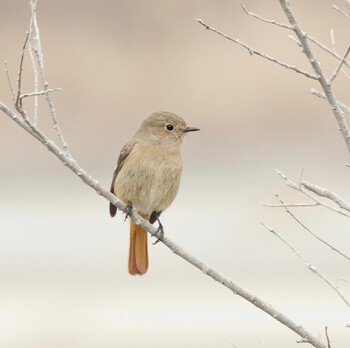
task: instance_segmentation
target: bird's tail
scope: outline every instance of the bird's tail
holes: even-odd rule
[[[146,273],[148,269],[148,257],[147,232],[141,227],[134,222],[133,219],[130,219],[130,236],[129,255],[128,270],[131,275],[142,275]]]

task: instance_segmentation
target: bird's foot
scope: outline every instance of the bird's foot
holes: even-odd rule
[[[159,224],[159,225],[155,233],[153,234],[156,235],[157,235],[157,240],[152,244],[154,245],[158,243],[160,241],[164,239],[164,230],[163,226],[160,221],[158,217],[157,220]]]
[[[130,217],[132,212],[133,206],[132,207],[132,202],[130,201],[129,200],[124,211],[125,215],[125,217],[124,221],[126,221],[128,217]]]

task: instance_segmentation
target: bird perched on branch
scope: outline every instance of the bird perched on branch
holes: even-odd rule
[[[145,119],[132,139],[122,148],[113,177],[110,191],[113,193],[127,205],[127,214],[133,208],[143,217],[153,223],[158,220],[160,233],[164,231],[159,219],[160,214],[171,205],[178,192],[182,170],[182,164],[180,148],[186,134],[200,129],[188,126],[182,118],[170,112],[156,112]],[[130,218],[130,237],[128,270],[131,275],[141,275],[147,272],[148,266],[147,232]],[[110,203],[110,215],[114,217],[118,209]]]

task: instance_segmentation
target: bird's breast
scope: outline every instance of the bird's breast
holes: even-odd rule
[[[117,196],[125,202],[131,201],[135,209],[140,212],[150,215],[154,211],[162,211],[170,206],[177,194],[179,187],[182,170],[182,164],[180,152],[173,149],[162,148],[161,146],[149,146],[135,145],[135,147],[126,160],[115,181],[114,188]]]

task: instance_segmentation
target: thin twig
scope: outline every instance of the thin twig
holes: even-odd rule
[[[299,181],[299,187],[300,187],[303,180],[304,174],[304,167],[302,167],[301,170]]]
[[[35,43],[32,47],[36,55],[38,64],[38,73],[43,85],[44,90],[48,90],[49,86],[45,76],[44,69],[44,64],[42,50],[41,46],[40,33],[36,15],[36,5],[37,1],[33,0],[30,1],[31,11],[32,11],[31,16],[30,25],[32,25],[32,29],[35,35]],[[51,117],[53,122],[53,126],[65,152],[69,156],[71,156],[68,146],[62,134],[61,130],[57,121],[57,115],[51,98],[49,93],[45,93],[45,98],[48,104],[50,111]]]
[[[34,93],[38,93],[38,73],[34,56],[33,52],[33,48],[31,42],[30,40],[28,49],[33,69],[34,79]],[[34,100],[34,107],[33,124],[36,126],[38,123],[38,95],[35,95]]]
[[[61,91],[64,89],[60,88],[52,88],[50,89],[46,89],[48,90],[34,92],[22,94],[20,95],[20,99],[22,99],[28,97],[34,97],[38,96],[57,91]],[[33,123],[35,124],[34,121]]]
[[[35,9],[37,2],[37,0],[34,1],[36,2],[33,2],[33,7],[31,7],[31,11],[32,11],[29,28],[29,39],[28,50],[30,58],[32,64],[34,79],[34,92],[37,93],[39,88],[38,85],[38,79],[39,81],[37,65],[35,59],[34,53],[34,48],[32,45],[33,23],[33,9]],[[37,126],[38,122],[38,95],[35,95],[34,100],[34,108],[33,123],[36,127]]]
[[[281,23],[277,22],[277,21],[264,18],[250,11],[248,11],[242,1],[240,1],[241,6],[244,11],[246,14],[255,18],[266,23],[271,24],[290,30],[292,29],[292,27],[288,25]]]
[[[344,55],[340,61],[334,72],[330,78],[329,79],[329,83],[332,83],[338,74],[344,63],[350,51],[350,46],[349,46],[346,51]]]
[[[29,43],[28,48],[30,59],[32,64],[34,79],[34,93],[38,92],[39,87],[38,86],[39,79],[38,74],[37,64],[36,63],[34,53],[34,48],[32,45],[33,23],[33,12],[36,8],[37,0],[33,0],[33,7],[31,4],[31,15],[29,29]],[[37,94],[34,98],[34,108],[33,123],[36,127],[37,126],[38,122],[38,96]]]
[[[263,223],[262,224],[262,225],[279,239],[286,245],[295,253],[297,257],[303,261],[310,271],[317,275],[319,277],[333,289],[349,308],[350,308],[350,304],[348,301],[335,285],[332,284],[323,274],[318,271],[316,267],[309,262],[304,256],[285,239],[272,228]]]
[[[298,47],[302,48],[302,46],[298,39],[296,39],[293,35],[289,34],[288,37],[290,39],[295,43],[299,46]]]
[[[302,182],[302,186],[306,188],[308,190],[318,195],[329,199],[336,203],[339,207],[350,212],[350,204],[343,200],[340,196],[335,193],[324,188],[307,182],[307,181],[303,180]]]
[[[15,93],[13,89],[9,75],[8,67],[6,59],[4,63],[5,65],[5,71],[7,78],[7,79],[11,93],[11,98],[13,103],[15,103]]]
[[[325,94],[317,90],[312,88],[310,91],[312,94],[316,96],[325,100],[327,100]],[[350,115],[350,107],[338,100],[337,101],[337,102],[344,112],[345,112]]]
[[[334,31],[331,27],[330,32],[331,41],[333,48],[333,52],[337,55],[337,57],[339,61],[342,57],[341,57],[337,54]],[[349,79],[350,79],[350,77],[348,73],[342,68],[343,69],[341,69],[345,76]],[[350,66],[345,59],[344,64],[348,67],[350,67]],[[340,59],[339,59],[338,57],[340,57]]]
[[[326,325],[325,330],[325,334],[327,341],[327,347],[330,348],[331,348],[330,338],[329,337],[328,332],[328,328]]]
[[[327,204],[320,200],[316,197],[308,192],[302,185],[298,185],[292,181],[288,178],[282,172],[277,169],[275,169],[275,170],[280,177],[284,180],[288,186],[302,193],[311,199],[319,205],[320,205],[328,209],[347,217],[350,217],[349,213],[343,211],[342,208],[335,208],[330,205]]]
[[[292,181],[284,174],[279,170],[277,169],[275,169],[276,173],[284,180],[286,181],[287,185],[298,190],[299,190],[299,186],[297,185]]]
[[[23,66],[24,58],[24,54],[28,40],[29,36],[29,32],[27,30],[25,40],[22,48],[20,61],[18,74],[17,79],[17,95],[15,101],[15,105],[16,105],[21,108],[22,107],[20,99],[21,91],[22,78]]]
[[[37,139],[42,139],[43,134],[42,134],[30,120],[27,115],[26,111],[24,110],[21,95],[22,78],[23,66],[24,58],[24,54],[29,37],[29,31],[26,31],[26,36],[23,47],[22,46],[21,56],[17,81],[17,87],[18,89],[16,98],[14,102],[14,105],[19,114],[22,116],[23,120],[27,126],[32,130],[31,134],[36,134]]]
[[[335,38],[334,31],[332,28],[330,31],[331,41],[333,48],[334,53],[338,56],[337,52],[336,54],[336,49]],[[350,79],[350,75],[342,68],[341,70],[345,76],[349,79]],[[347,65],[345,66],[350,67],[350,65],[346,62],[348,61],[344,60],[344,65]],[[340,58],[341,60],[341,57]]]
[[[345,254],[330,244],[326,241],[321,238],[317,235],[295,216],[288,207],[288,206],[284,204],[284,203],[280,198],[278,194],[275,194],[276,197],[281,204],[281,206],[283,206],[288,214],[303,228],[308,232],[315,238],[319,241],[327,246],[332,250],[345,258],[350,261],[350,257]]]
[[[333,51],[336,51],[335,37],[333,28],[330,29],[330,34],[331,42],[333,47]]]
[[[235,348],[239,348],[238,347],[234,342],[230,341],[231,345]]]
[[[212,31],[218,34],[228,40],[235,43],[248,50],[248,52],[252,55],[254,54],[263,58],[279,65],[287,69],[293,70],[295,72],[304,75],[309,78],[317,80],[319,78],[318,76],[286,63],[278,60],[262,52],[256,50],[250,46],[249,46],[238,39],[233,38],[222,32],[210,26],[203,22],[203,20],[197,18],[196,21],[202,25],[208,30]]]
[[[306,36],[308,40],[312,42],[320,48],[330,54],[338,60],[342,60],[342,57],[336,53],[336,51],[329,48],[315,38],[311,36],[307,33],[305,33]],[[344,65],[347,65],[345,66],[350,67],[350,65],[345,59],[344,61]]]
[[[304,32],[306,38],[317,46],[321,49],[328,53],[334,57],[338,60],[342,60],[342,57],[336,53],[335,48],[331,49],[318,40],[314,37],[305,32],[305,34]],[[300,47],[302,48],[302,45],[299,40],[292,35],[291,34],[287,36]],[[347,62],[345,58],[344,63],[344,65],[348,67],[350,67],[350,63]],[[334,43],[333,46],[334,48]]]
[[[340,208],[336,208],[318,199],[318,198],[311,194],[302,187],[298,190],[314,201],[318,203],[324,207],[332,211],[340,214],[347,217],[350,217],[350,214],[346,212],[345,212]]]
[[[283,208],[289,207],[293,207],[297,208],[302,207],[313,207],[318,206],[321,204],[314,202],[316,203],[298,203],[274,204],[263,203],[263,206],[275,208],[285,207]]]
[[[342,66],[341,72],[342,70],[342,72],[349,81],[350,79],[350,75],[346,72],[344,68]]]
[[[350,16],[338,7],[339,6],[333,5],[333,9],[334,9],[340,13],[348,19],[350,19]]]

